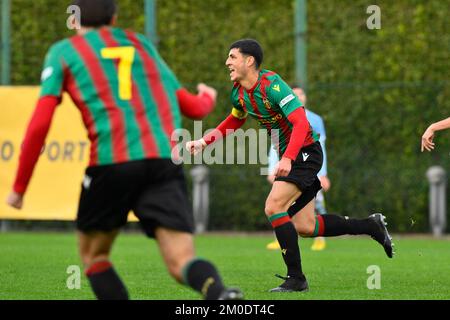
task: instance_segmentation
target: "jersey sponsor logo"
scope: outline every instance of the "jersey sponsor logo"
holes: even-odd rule
[[[267,98],[265,98],[264,97],[263,102],[266,108],[270,110],[272,109],[272,105],[271,104]]]
[[[308,159],[309,155],[308,153],[302,153],[304,163],[307,159]]]
[[[280,107],[283,107],[288,103],[294,99],[295,99],[295,96],[292,94],[289,95],[283,99],[282,99],[280,103]]]
[[[272,124],[277,122],[283,118],[284,117],[280,114],[276,114],[278,115],[268,118],[264,118],[258,119],[258,121],[261,125],[268,124]]]
[[[275,85],[272,87],[275,91],[280,92],[280,87],[277,83],[277,85]]]
[[[41,77],[41,81],[43,82],[47,80],[53,73],[53,67],[50,66],[46,68],[42,71]]]

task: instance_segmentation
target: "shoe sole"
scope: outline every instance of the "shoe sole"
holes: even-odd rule
[[[378,213],[371,215],[371,216],[377,219],[376,220],[377,224],[381,227],[385,236],[384,239],[384,243],[382,244],[385,251],[385,252],[389,258],[393,258],[394,254],[395,254],[394,247],[395,246],[393,242],[392,241],[392,237],[389,233],[386,226],[387,226],[386,218],[383,214],[379,213]]]
[[[308,292],[309,290],[309,288],[307,288],[300,290],[296,290],[280,288],[277,288],[269,290],[269,292],[284,292],[288,293],[299,292]]]
[[[244,294],[238,289],[231,288],[233,289],[227,289],[227,295],[223,296],[225,297],[220,297],[219,300],[244,300]]]

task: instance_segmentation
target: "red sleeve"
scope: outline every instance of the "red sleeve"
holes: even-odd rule
[[[35,110],[28,126],[22,146],[16,178],[13,186],[13,190],[18,193],[23,194],[25,193],[32,175],[36,163],[39,157],[41,150],[50,127],[53,116],[57,106],[60,102],[60,98],[52,96],[43,96],[38,102]]]
[[[214,109],[215,103],[214,99],[210,96],[208,94],[204,93],[198,95],[194,95],[187,91],[187,90],[183,88],[176,91],[177,99],[179,103],[182,114],[194,120],[200,120],[208,114]]]
[[[221,123],[220,123],[218,127],[216,128],[211,132],[203,137],[203,138],[207,145],[208,145],[225,136],[231,133],[235,130],[241,127],[245,123],[246,119],[247,118],[241,119],[237,118],[231,114]]]
[[[309,123],[306,117],[306,114],[304,108],[299,108],[294,111],[288,116],[288,120],[290,121],[293,126],[293,132],[292,130],[290,141],[283,156],[295,161],[304,143],[307,134],[309,130]]]

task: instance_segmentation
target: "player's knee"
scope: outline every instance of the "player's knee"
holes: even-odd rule
[[[88,253],[88,252],[89,251],[85,250],[80,249],[79,255],[80,253],[80,258],[84,266],[87,266],[89,264],[90,260]]]
[[[92,264],[97,261],[108,260],[109,258],[109,252],[108,252],[104,250],[87,250],[83,251],[80,251],[81,260],[85,266],[88,266]]]
[[[265,213],[266,217],[270,217],[275,214],[278,213],[282,212],[278,210],[278,207],[271,204],[266,204],[265,209]]]
[[[80,251],[80,257],[82,261],[83,264],[86,268],[93,264],[94,260],[96,256],[92,254],[89,250],[83,250],[85,251]]]
[[[90,268],[91,266],[97,262],[104,261],[109,261],[109,256],[105,254],[94,255],[90,254],[82,254],[81,257],[83,264],[84,265],[86,270]]]
[[[265,208],[265,213],[267,217],[269,217],[275,214],[287,211],[287,204],[282,199],[272,198],[266,201]]]

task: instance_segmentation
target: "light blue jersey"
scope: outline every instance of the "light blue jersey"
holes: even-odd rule
[[[326,137],[326,132],[324,123],[322,117],[315,113],[307,109],[306,110],[306,114],[307,118],[310,123],[311,127],[318,133],[319,133],[320,137],[319,141],[320,141],[322,149],[323,149],[323,164],[321,169],[318,174],[319,178],[321,176],[327,176],[327,165],[326,144],[325,145]]]
[[[319,177],[327,175],[327,164],[326,147],[325,143],[326,139],[326,133],[324,123],[322,117],[311,111],[306,108],[306,116],[313,130],[319,134],[320,138],[319,140],[321,144],[323,151],[323,164],[321,169],[318,174]],[[269,173],[273,173],[275,167],[279,160],[278,155],[274,147],[271,146],[269,154],[268,165],[269,163]]]

